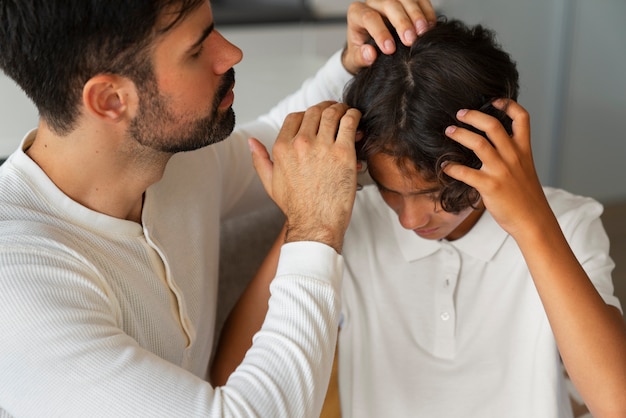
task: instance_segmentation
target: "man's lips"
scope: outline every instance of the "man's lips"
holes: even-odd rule
[[[234,102],[234,92],[233,90],[234,86],[233,84],[228,92],[224,97],[220,103],[219,106],[220,109],[224,109],[230,107]]]

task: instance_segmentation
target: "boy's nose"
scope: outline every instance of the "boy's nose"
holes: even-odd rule
[[[416,199],[420,201],[409,202],[405,202],[399,213],[399,221],[403,228],[413,230],[427,226],[430,221],[432,214],[434,211],[435,207],[434,203],[425,199]]]

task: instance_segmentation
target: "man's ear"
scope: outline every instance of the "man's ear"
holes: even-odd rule
[[[134,87],[134,83],[127,78],[109,74],[100,74],[88,80],[83,89],[83,103],[87,112],[94,117],[112,122],[118,122],[128,117],[134,113],[133,104],[137,102],[136,97],[136,91]]]

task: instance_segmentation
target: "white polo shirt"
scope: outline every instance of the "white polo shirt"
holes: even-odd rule
[[[375,186],[366,186],[357,196],[353,217],[345,240],[343,253],[346,266],[343,288],[343,320],[339,340],[339,374],[341,402],[344,417],[382,417],[512,417],[539,418],[572,417],[555,341],[541,302],[517,244],[486,212],[466,236],[452,242],[426,240],[401,227],[394,212],[385,204]],[[592,199],[574,196],[564,191],[545,188],[548,199],[572,248],[605,301],[622,309],[613,291],[610,273],[615,265],[608,255],[609,242],[599,219],[603,207]]]

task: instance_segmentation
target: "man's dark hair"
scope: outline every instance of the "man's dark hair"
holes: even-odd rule
[[[469,27],[461,22],[440,17],[436,26],[418,38],[411,47],[404,46],[395,33],[397,51],[392,55],[385,55],[378,51],[378,58],[373,65],[360,71],[344,93],[344,102],[362,112],[360,127],[365,136],[357,145],[357,158],[366,161],[374,154],[382,152],[395,157],[398,164],[405,169],[410,162],[426,180],[440,183],[440,203],[447,212],[458,212],[477,203],[479,196],[476,190],[445,175],[441,169],[441,162],[452,161],[476,168],[481,167],[481,162],[472,151],[449,139],[444,132],[448,125],[462,126],[485,136],[483,132],[459,122],[456,118],[456,112],[461,109],[478,109],[499,119],[511,134],[511,121],[506,114],[491,105],[492,101],[498,98],[518,99],[518,74],[515,63],[496,41],[494,33],[480,25]]]
[[[73,129],[79,110],[83,86],[87,80],[98,74],[110,73],[128,77],[137,82],[153,74],[149,48],[153,39],[161,33],[166,32],[207,0],[0,0],[0,68],[19,85],[36,106],[41,116],[56,133],[65,134]],[[173,14],[166,27],[156,27],[165,12]]]

